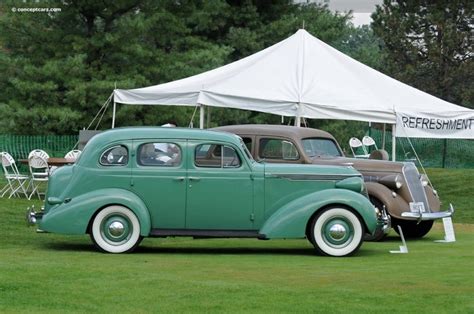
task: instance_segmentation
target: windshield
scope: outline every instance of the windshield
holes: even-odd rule
[[[246,144],[242,139],[243,138],[240,138],[241,146],[246,155],[251,162],[255,162],[255,161],[252,156]]]
[[[307,156],[312,158],[315,157],[338,157],[342,156],[342,154],[335,142],[333,140],[325,138],[308,138],[302,140],[303,147],[305,152]]]

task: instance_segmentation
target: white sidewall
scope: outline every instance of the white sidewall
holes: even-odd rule
[[[138,219],[132,211],[127,208],[122,206],[115,205],[104,208],[100,211],[94,219],[92,227],[92,235],[97,245],[102,249],[107,252],[112,253],[122,253],[127,251],[133,248],[136,244],[140,237],[140,225]],[[107,242],[102,236],[101,230],[101,226],[103,219],[114,213],[116,214],[120,214],[127,217],[132,224],[132,233],[130,239],[126,242],[122,244],[118,245],[113,245]]]
[[[361,223],[355,214],[346,209],[342,208],[332,208],[327,210],[320,215],[317,220],[312,231],[315,242],[319,249],[325,253],[332,256],[344,256],[350,254],[356,250],[359,246],[362,240],[363,230]],[[321,231],[325,223],[329,220],[335,217],[340,217],[342,216],[349,220],[352,225],[354,229],[354,235],[350,243],[344,247],[338,248],[333,247],[327,244],[324,240],[321,235]]]

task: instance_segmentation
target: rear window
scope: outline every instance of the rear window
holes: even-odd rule
[[[128,148],[122,145],[118,145],[108,149],[103,152],[100,158],[100,164],[106,166],[122,166],[127,164],[128,162]]]

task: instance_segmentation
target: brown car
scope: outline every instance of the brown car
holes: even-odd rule
[[[411,162],[393,162],[385,160],[346,158],[336,140],[331,134],[317,129],[276,125],[233,125],[214,128],[214,130],[230,132],[242,137],[252,155],[256,160],[274,163],[292,163],[338,165],[352,166],[364,175],[369,197],[374,205],[389,215],[393,228],[399,233],[397,225],[402,228],[405,236],[415,238],[424,236],[429,232],[435,219],[451,216],[454,210],[451,206],[448,211],[440,212],[440,201],[436,191],[429,184],[428,178],[424,175],[420,175],[415,165]],[[382,240],[386,234],[381,232],[372,240]]]

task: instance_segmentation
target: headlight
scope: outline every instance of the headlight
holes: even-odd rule
[[[423,186],[427,186],[429,182],[428,178],[425,174],[421,174],[423,175],[420,175],[420,180]]]
[[[398,175],[392,174],[394,175],[390,175],[380,178],[378,182],[392,189],[399,189],[403,186],[403,182],[400,176],[401,175],[396,174]]]

